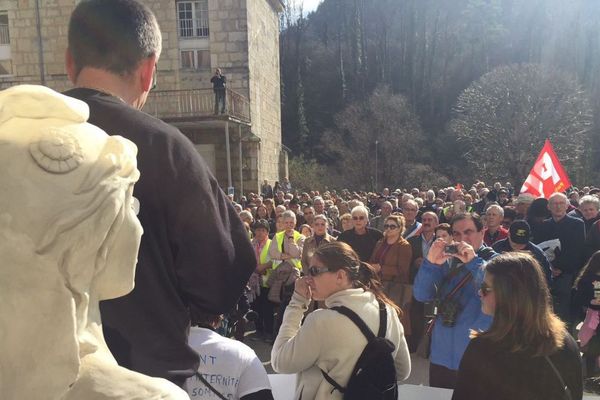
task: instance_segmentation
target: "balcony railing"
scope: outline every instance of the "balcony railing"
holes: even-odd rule
[[[5,24],[0,24],[0,45],[9,45],[10,43],[9,27]]]
[[[212,89],[190,89],[186,90],[175,90],[155,91],[151,92],[144,107],[144,111],[157,117],[163,119],[177,119],[201,117],[207,117],[215,115],[215,96]],[[250,122],[250,105],[248,99],[240,94],[230,89],[226,89],[226,109],[224,115],[232,117],[244,122]]]

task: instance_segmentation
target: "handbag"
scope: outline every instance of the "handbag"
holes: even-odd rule
[[[560,384],[563,389],[563,400],[573,400],[571,392],[567,385],[565,383],[560,373],[554,364],[548,356],[545,356],[545,358],[548,363],[554,372],[558,379]]]
[[[427,359],[430,357],[431,351],[431,332],[433,321],[434,320],[430,320],[427,324],[425,331],[418,344],[417,348],[415,352],[417,356]]]

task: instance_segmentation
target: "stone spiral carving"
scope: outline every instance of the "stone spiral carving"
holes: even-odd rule
[[[30,144],[30,153],[35,161],[41,168],[49,172],[60,174],[67,173],[77,168],[83,160],[82,152],[79,143],[75,137],[68,132],[55,129],[51,129],[48,133],[44,134],[39,140]]]

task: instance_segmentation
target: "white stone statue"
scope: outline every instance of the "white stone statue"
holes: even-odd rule
[[[62,95],[44,87],[23,85],[0,91],[0,400],[44,399],[79,400],[114,399],[190,399],[185,392],[167,380],[150,377],[119,367],[106,346],[102,333],[98,301],[123,296],[133,289],[135,267],[142,229],[134,210],[133,186],[139,177],[135,157],[138,150],[133,143],[119,136],[109,136],[97,127],[87,124],[88,108],[85,103]]]

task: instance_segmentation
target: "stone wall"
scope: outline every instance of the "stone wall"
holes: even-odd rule
[[[248,11],[248,41],[252,130],[261,140],[261,147],[259,163],[259,181],[266,179],[272,183],[279,179],[279,169],[281,146],[280,67],[279,58],[279,16],[277,8],[278,0],[246,0]]]
[[[211,88],[210,79],[216,67],[220,67],[228,78],[229,87],[250,99],[252,131],[260,140],[260,144],[253,142],[244,144],[249,159],[244,161],[244,188],[256,192],[262,179],[279,180],[281,141],[278,0],[209,0],[209,24],[210,34],[208,44],[211,55],[211,68],[195,71],[187,71],[180,68],[179,43],[175,0],[142,0],[155,13],[163,34],[163,49],[158,65],[158,90],[201,88]],[[12,68],[13,77],[0,77],[0,89],[18,83],[42,84],[35,0],[0,0],[0,10],[8,10],[11,40]],[[39,0],[44,68],[44,79],[47,86],[62,92],[72,87],[67,77],[63,59],[67,46],[68,24],[69,17],[79,0]],[[217,143],[225,133],[221,132],[221,137],[209,132],[204,142],[212,138]]]
[[[241,186],[241,179],[243,179],[244,192],[247,193],[250,191],[257,192],[258,188],[255,183],[258,178],[258,165],[259,143],[248,141],[242,141],[242,178],[240,178],[239,135],[238,125],[234,123],[230,123],[229,131],[230,135],[230,155],[232,183],[238,192]],[[179,128],[194,144],[208,144],[215,145],[215,176],[224,190],[228,187],[226,148],[224,128],[220,127],[219,128],[204,126],[194,128],[186,127]],[[247,136],[247,127],[242,127],[242,137]]]

